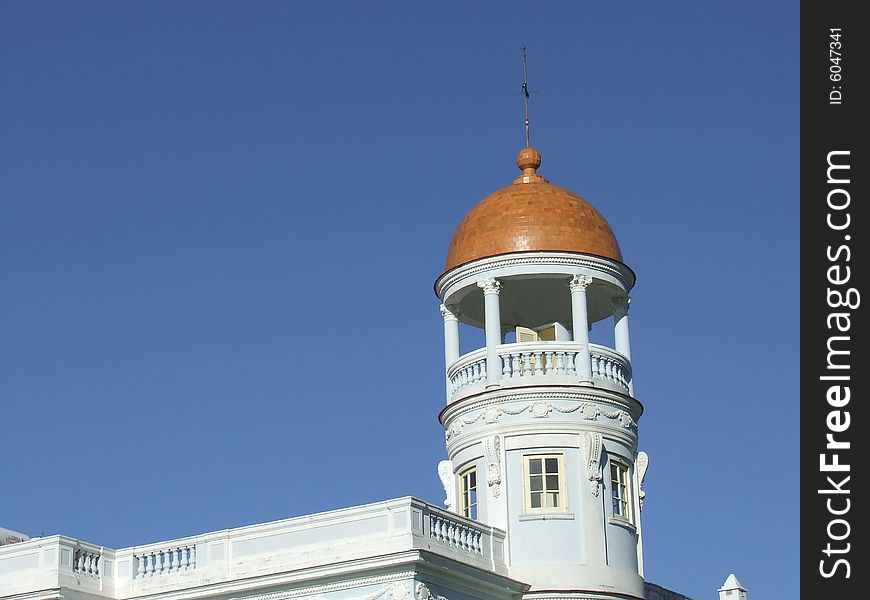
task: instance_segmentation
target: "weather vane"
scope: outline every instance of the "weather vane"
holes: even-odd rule
[[[523,74],[522,91],[524,96],[525,114],[525,131],[526,147],[531,147],[530,140],[529,109],[529,101],[530,95],[527,80],[527,60],[526,47],[525,44],[522,48],[523,54]]]

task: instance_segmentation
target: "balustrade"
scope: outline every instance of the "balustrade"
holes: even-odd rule
[[[538,342],[524,343],[498,345],[498,355],[501,361],[501,384],[547,383],[538,380],[555,377],[579,377],[582,370],[578,368],[577,361],[580,355],[577,346],[571,343]],[[614,350],[594,344],[590,345],[592,379],[606,382],[628,392],[631,379],[630,362]],[[486,349],[480,349],[461,357],[447,369],[451,396],[466,388],[483,387],[487,380],[486,367]]]
[[[196,551],[194,545],[183,545],[179,546],[133,554],[137,562],[137,570],[136,577],[141,578],[162,575],[194,569],[196,565]]]
[[[73,554],[73,561],[72,568],[74,573],[95,577],[99,577],[100,573],[100,555],[98,552],[90,551],[80,548],[76,548]]]
[[[483,532],[467,524],[440,514],[430,513],[430,537],[436,541],[475,555],[483,556]]]

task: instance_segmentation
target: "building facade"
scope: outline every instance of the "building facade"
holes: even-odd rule
[[[449,247],[445,271],[434,283],[443,318],[446,402],[438,417],[445,430],[447,457],[437,468],[445,490],[444,508],[410,497],[118,550],[59,535],[29,539],[18,536],[0,548],[0,600],[281,600],[297,598],[331,600],[533,600],[620,600],[685,597],[643,581],[642,485],[649,458],[638,447],[638,425],[644,408],[634,395],[628,315],[635,274],[623,261],[617,240],[603,216],[585,200],[539,176],[540,153],[528,146],[516,158],[521,175],[474,207],[460,224]],[[729,579],[719,593],[745,600],[745,589]],[[484,346],[470,349],[463,333],[477,328],[483,334]]]

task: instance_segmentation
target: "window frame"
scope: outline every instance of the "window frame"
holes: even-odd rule
[[[523,478],[523,495],[524,513],[533,515],[546,514],[562,514],[568,512],[567,479],[565,465],[565,452],[543,452],[534,454],[527,454],[522,456]],[[532,491],[532,476],[541,476],[543,489]],[[532,493],[542,493],[542,505],[538,507],[532,507]],[[554,506],[547,506],[547,500],[550,494],[554,492],[558,494],[559,503]],[[558,487],[552,488],[547,485],[547,475],[557,475]],[[532,473],[531,461],[541,459],[541,473]],[[547,459],[556,459],[556,473],[547,471]]]
[[[609,456],[608,458],[610,475],[609,479],[610,483],[611,514],[612,518],[632,524],[634,523],[633,488],[629,463],[617,457]],[[616,509],[616,503],[624,508],[617,512]],[[618,479],[618,472],[622,472],[622,480]],[[617,471],[617,475],[613,474],[615,469]],[[614,494],[615,490],[619,495]]]
[[[479,479],[476,466],[473,465],[461,471],[458,475],[459,483],[459,514],[464,517],[474,520],[478,520],[479,510]],[[467,485],[472,477],[473,475],[473,485]]]

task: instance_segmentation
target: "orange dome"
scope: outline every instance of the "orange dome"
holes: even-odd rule
[[[473,260],[509,253],[527,251],[561,251],[593,254],[622,262],[622,257],[616,238],[603,216],[587,202],[572,192],[550,183],[535,172],[541,161],[540,153],[531,148],[524,148],[517,157],[518,167],[524,171],[513,183],[492,193],[469,212],[456,230],[447,255],[446,271]]]

